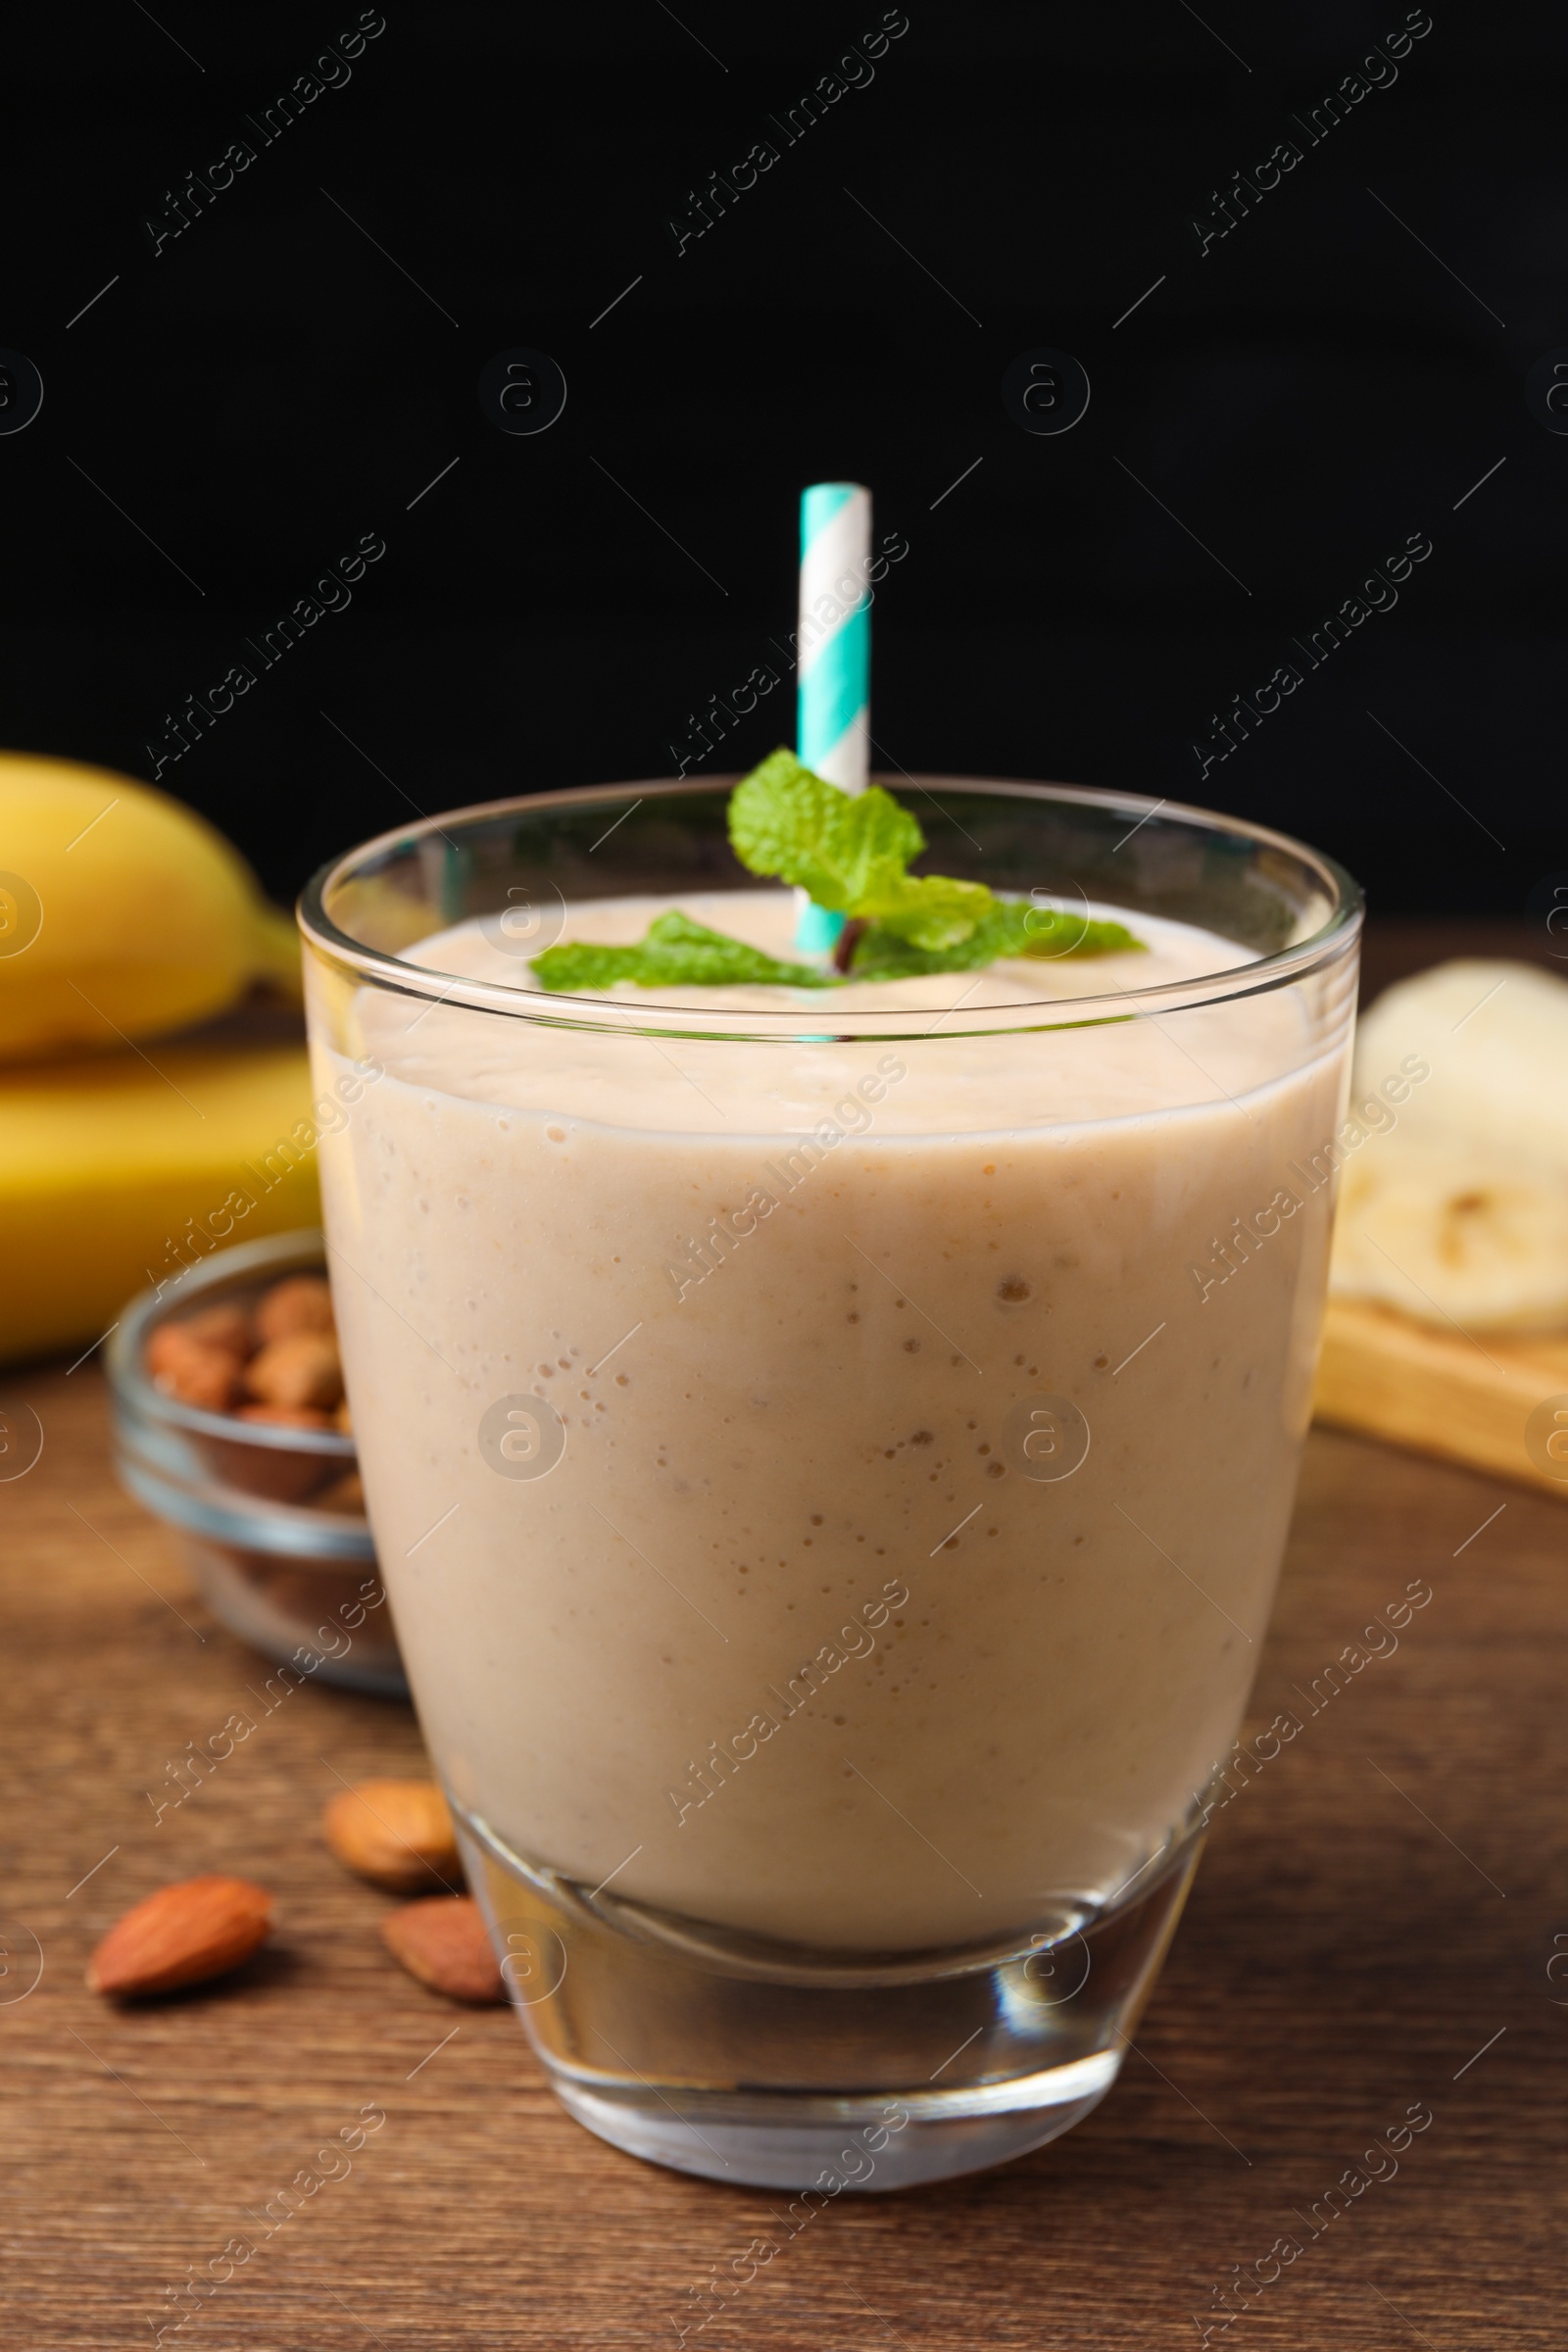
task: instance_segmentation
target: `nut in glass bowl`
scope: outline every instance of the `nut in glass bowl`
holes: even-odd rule
[[[175,1530],[189,1571],[209,1607],[238,1637],[276,1661],[357,1690],[402,1697],[407,1688],[368,1521],[338,1360],[319,1231],[275,1235],[214,1254],[158,1293],[144,1293],[126,1311],[108,1350],[118,1473],[130,1494]]]

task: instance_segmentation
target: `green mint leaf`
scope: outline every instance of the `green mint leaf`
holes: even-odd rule
[[[677,910],[659,915],[640,944],[623,947],[574,943],[553,947],[534,958],[530,967],[544,990],[570,993],[607,989],[624,979],[646,988],[678,985],[788,985],[812,988],[834,985],[832,977],[808,966],[780,961],[740,941],[696,922]]]
[[[1028,901],[993,901],[966,937],[947,947],[927,947],[882,922],[871,922],[858,942],[850,973],[856,980],[905,978],[934,972],[979,969],[998,959],[1021,957],[1053,958],[1143,950],[1144,944],[1121,924],[1035,906]]]
[[[954,949],[968,941],[999,903],[987,886],[942,876],[912,877],[905,875],[853,909],[895,937],[924,950],[939,951]]]
[[[956,950],[940,951],[921,948],[873,923],[859,938],[853,953],[849,977],[856,981],[896,980],[940,971],[968,969],[967,942]]]
[[[753,872],[804,888],[818,906],[852,915],[870,911],[880,900],[895,898],[910,861],[926,846],[918,824],[888,793],[875,785],[853,797],[805,768],[790,751],[780,748],[739,783],[731,796],[728,818],[731,844],[739,860]]]
[[[1017,951],[998,950],[999,954],[1017,953],[1026,956],[1051,959],[1146,951],[1148,945],[1117,920],[1087,917],[1074,912],[1029,906],[1022,909],[1025,944]]]

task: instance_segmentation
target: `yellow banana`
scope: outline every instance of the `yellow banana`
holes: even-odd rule
[[[87,1346],[110,1328],[129,1296],[232,1242],[316,1222],[318,1212],[309,1061],[303,1047],[242,1051],[160,1044],[151,1060],[128,1054],[0,1072],[0,1360]]]
[[[109,771],[28,754],[0,754],[0,1060],[13,1061],[121,1048],[126,1040],[153,1037],[212,1016],[232,1004],[255,978],[266,977],[298,994],[299,956],[291,920],[265,901],[247,864],[211,825],[166,794]]]

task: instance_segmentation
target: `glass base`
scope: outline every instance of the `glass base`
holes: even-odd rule
[[[1119,2053],[1106,2053],[1005,2085],[1018,2106],[1002,2112],[980,2112],[970,2091],[925,2100],[912,2093],[897,2103],[907,2119],[901,2127],[889,2099],[806,2100],[761,2094],[736,2104],[744,2111],[723,2122],[705,2104],[701,2126],[647,2100],[587,2090],[556,2072],[553,2085],[567,2111],[597,2135],[630,2154],[679,2171],[739,2185],[826,2192],[895,2190],[989,2168],[1048,2143],[1087,2116],[1104,2094],[1119,2068]],[[808,2122],[801,2110],[818,2105],[836,2113]]]
[[[987,2168],[1045,2144],[1083,2119],[1108,2090],[1166,1951],[1200,1854],[1202,1828],[1195,1824],[1145,1866],[1127,1898],[1102,1910],[1071,1903],[982,1948],[896,1953],[822,1950],[755,1937],[584,1887],[514,1853],[485,1824],[454,1804],[467,1871],[528,2034],[566,2111],[606,2141],[646,2160],[725,2182],[816,2194],[896,2189]]]

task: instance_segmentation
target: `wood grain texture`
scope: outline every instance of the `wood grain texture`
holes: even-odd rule
[[[824,2210],[695,2342],[718,2352],[908,2344],[937,2348],[1195,2346],[1216,2283],[1259,2260],[1414,2101],[1431,2106],[1434,2125],[1215,2341],[1271,2348],[1558,2345],[1566,2011],[1546,1967],[1568,1934],[1568,1869],[1561,1822],[1565,1522],[1555,1500],[1330,1433],[1311,1440],[1288,1565],[1250,1722],[1292,1709],[1303,1729],[1217,1816],[1190,1910],[1119,2084],[1088,2124],[1038,2155],[976,2180]],[[742,2252],[782,2200],[663,2175],[598,2144],[558,2110],[509,2014],[455,2009],[397,1972],[377,1935],[389,1898],[346,1876],[318,1840],[319,1810],[343,1779],[419,1770],[419,1738],[408,1709],[310,1686],[282,1701],[184,1805],[154,1820],[167,1764],[261,1689],[257,1660],[205,1617],[160,1530],[110,1482],[102,1390],[93,1367],[16,1380],[47,1433],[38,1467],[0,1491],[6,1680],[0,2017],[7,2195],[0,2208],[7,2346],[150,2345],[166,2288],[236,2238],[262,2239],[265,2206],[372,2101],[388,2121],[170,2342],[209,2352],[670,2345],[687,2285]],[[279,1899],[275,1942],[225,1984],[131,2010],[94,2000],[80,1981],[91,1945],[124,1905],[165,1882],[208,1869],[255,1876]],[[1361,1630],[1416,1578],[1434,1592],[1387,1655],[1371,1658]]]
[[[1568,1333],[1510,1337],[1490,1333],[1478,1338],[1438,1329],[1368,1301],[1339,1298],[1329,1303],[1314,1398],[1317,1419],[1490,1472],[1568,1500],[1568,1482],[1544,1471],[1526,1449],[1526,1426],[1534,1409],[1551,1396],[1568,1395]]]

